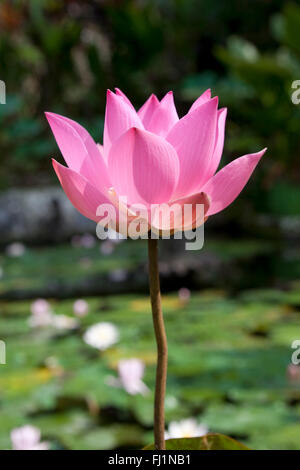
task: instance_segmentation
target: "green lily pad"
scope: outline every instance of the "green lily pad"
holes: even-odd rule
[[[170,439],[166,441],[166,450],[251,450],[243,444],[233,439],[228,436],[221,434],[213,433],[200,437],[188,438]],[[144,450],[155,450],[154,444],[144,447]]]

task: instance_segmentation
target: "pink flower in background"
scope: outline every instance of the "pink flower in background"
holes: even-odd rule
[[[81,317],[86,316],[88,312],[89,308],[88,304],[85,300],[81,299],[79,299],[75,301],[73,305],[73,311],[76,316]]]
[[[291,382],[296,382],[300,383],[300,367],[299,365],[289,364],[286,371],[287,375],[287,379]]]
[[[119,208],[119,197],[126,196],[128,205],[121,204],[118,214],[117,231],[125,213],[129,223],[140,215],[137,205],[141,204],[148,209],[155,203],[158,207],[148,215],[148,220],[153,228],[157,230],[170,229],[176,231],[198,226],[203,223],[203,216],[199,217],[197,211],[193,210],[182,218],[182,210],[174,214],[166,227],[160,215],[160,209],[176,203],[180,209],[185,204],[189,204],[193,207],[200,203],[204,206],[205,217],[218,213],[234,201],[246,184],[265,150],[238,158],[217,172],[223,150],[225,123],[227,111],[224,107],[218,110],[218,97],[211,98],[210,90],[206,91],[195,101],[187,114],[179,120],[171,91],[160,101],[152,94],[137,113],[128,99],[118,88],[115,93],[108,91],[105,118],[103,146],[97,145],[86,130],[77,123],[65,117],[50,113],[46,115],[59,147],[68,166],[64,166],[53,160],[53,165],[62,186],[73,205],[85,216],[97,222],[102,221],[103,225],[107,225],[107,218],[103,219],[97,212],[98,205],[111,204]]]
[[[53,312],[52,312],[50,304],[44,299],[36,299],[31,305],[31,311],[32,315],[29,318],[29,325],[32,327],[44,327],[52,325],[53,319]]]
[[[187,288],[183,287],[178,290],[178,297],[181,304],[186,305],[189,301],[191,297],[191,291]]]
[[[30,307],[32,315],[42,315],[44,314],[52,311],[49,303],[47,300],[40,298],[32,302]]]
[[[110,240],[105,240],[104,242],[103,240],[100,246],[100,250],[101,254],[106,255],[111,255],[113,252],[115,248],[115,244]]]
[[[83,234],[81,238],[81,242],[80,242],[82,247],[87,248],[93,248],[96,244],[96,240],[94,236],[88,233],[84,234]]]
[[[141,394],[145,395],[148,391],[148,388],[142,380],[143,376],[144,376],[145,366],[144,362],[135,358],[130,359],[124,359],[119,361],[118,366],[118,371],[121,385],[126,391],[128,393],[132,395]]]
[[[106,384],[110,386],[123,388],[128,394],[133,395],[140,394],[144,395],[148,393],[149,389],[142,380],[145,370],[145,365],[143,361],[139,359],[135,358],[129,359],[123,359],[119,361],[118,366],[118,377],[111,376],[107,376],[105,380]]]
[[[50,327],[54,328],[58,330],[69,330],[77,328],[79,325],[78,320],[66,315],[62,314],[58,315],[54,314],[49,303],[44,299],[38,299],[31,303],[31,315],[29,318],[29,325],[33,328],[39,328]]]
[[[13,450],[49,450],[49,442],[41,442],[41,433],[39,429],[30,425],[26,425],[22,427],[16,428],[11,432],[11,436],[12,446]]]
[[[74,235],[71,240],[71,245],[76,248],[82,247],[83,248],[87,248],[89,249],[94,247],[96,243],[96,240],[94,236],[88,233],[86,233],[82,235]]]

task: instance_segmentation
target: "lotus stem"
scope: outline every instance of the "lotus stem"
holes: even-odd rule
[[[165,424],[164,407],[167,373],[167,361],[168,357],[167,342],[161,303],[160,282],[159,278],[158,257],[158,240],[149,238],[148,243],[149,282],[153,321],[157,346],[157,357],[156,380],[155,395],[154,418],[154,427],[155,449],[158,450],[165,450],[165,439],[164,435],[165,431]]]

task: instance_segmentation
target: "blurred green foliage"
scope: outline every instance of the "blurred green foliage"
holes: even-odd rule
[[[141,448],[153,441],[153,394],[155,379],[156,350],[148,295],[114,295],[85,298],[89,306],[88,315],[78,319],[79,327],[73,331],[30,327],[31,300],[5,300],[5,294],[15,291],[20,299],[35,291],[37,296],[42,296],[44,287],[55,286],[57,293],[95,279],[102,288],[103,276],[117,269],[145,271],[146,254],[144,241],[127,240],[115,246],[113,253],[104,255],[99,252],[99,243],[93,247],[75,247],[70,244],[51,247],[28,247],[21,257],[12,257],[1,252],[0,263],[3,270],[0,293],[0,324],[1,338],[7,344],[7,365],[0,365],[0,449],[11,448],[10,433],[12,429],[27,423],[38,426],[54,449],[120,449]],[[200,266],[205,266],[200,255],[223,259],[224,263],[222,287],[191,292],[191,299],[182,303],[177,292],[162,296],[169,346],[169,365],[166,410],[166,422],[192,417],[207,426],[210,432],[224,433],[255,449],[299,449],[300,417],[300,373],[296,365],[296,374],[287,374],[292,352],[291,344],[299,335],[300,283],[299,250],[291,253],[288,244],[281,253],[269,242],[254,240],[229,241],[210,238],[203,251],[197,254]],[[117,376],[117,366],[119,359],[138,357],[146,363],[145,383],[151,389],[147,396],[130,396],[122,389],[109,385],[108,376]],[[90,325],[108,321],[116,325],[120,332],[120,341],[102,353],[84,343],[83,334]],[[237,273],[239,287],[233,290],[230,275],[239,260],[256,260],[263,253],[267,256],[263,264],[256,263],[260,271],[245,268]],[[49,299],[54,314],[73,316],[73,297],[63,300]],[[110,283],[117,284],[117,279],[111,278]],[[202,441],[194,443],[199,447]]]
[[[28,423],[38,426],[53,448],[80,449],[104,449],[141,448],[153,441],[153,397],[156,355],[148,296],[126,296],[101,298],[88,298],[89,314],[81,320],[79,330],[55,332],[45,329],[33,329],[29,327],[30,302],[1,302],[0,332],[7,343],[7,366],[1,366],[0,385],[1,412],[0,431],[0,449],[10,449],[10,433],[13,428]],[[183,306],[175,294],[164,296],[163,301],[169,344],[169,368],[166,404],[166,422],[192,417],[207,425],[210,431],[225,433],[256,449],[299,449],[300,418],[299,401],[299,381],[288,381],[286,371],[291,355],[291,344],[299,330],[299,289],[295,286],[287,292],[272,290],[245,291],[234,297],[228,296],[226,292],[211,290],[193,294],[189,303]],[[151,391],[147,396],[130,396],[121,388],[108,385],[108,376],[115,376],[118,360],[137,356],[146,363],[145,382]],[[120,342],[104,352],[99,353],[84,343],[82,336],[87,327],[99,321],[113,322],[120,330]],[[72,300],[50,302],[55,314],[66,314],[72,316]]]
[[[300,45],[299,41],[300,9],[298,4],[277,0],[270,2],[259,0],[233,0],[228,2],[196,0],[110,0],[102,1],[22,0],[10,1],[2,0],[0,7],[0,42],[1,78],[7,85],[7,104],[0,106],[0,140],[2,159],[0,174],[0,187],[16,184],[28,185],[47,182],[53,177],[48,156],[59,153],[43,117],[43,111],[49,110],[67,115],[86,125],[96,140],[101,140],[105,102],[105,89],[117,86],[124,90],[137,106],[141,105],[149,93],[154,92],[160,97],[171,88],[175,91],[179,113],[183,114],[195,98],[209,86],[220,96],[220,105],[229,107],[229,114],[224,162],[243,154],[268,146],[269,151],[258,177],[248,193],[257,209],[277,213],[287,209],[282,200],[280,208],[267,193],[281,180],[286,182],[286,193],[294,199],[299,181],[299,150],[298,127],[300,108],[291,102],[292,82],[300,77]],[[296,197],[296,211],[300,209],[300,195],[299,190]]]

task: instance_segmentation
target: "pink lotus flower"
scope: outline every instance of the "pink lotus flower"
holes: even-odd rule
[[[227,108],[218,109],[218,97],[211,98],[210,90],[206,91],[195,101],[187,114],[179,120],[171,91],[160,101],[153,94],[137,112],[129,100],[118,88],[115,93],[108,91],[106,108],[103,146],[96,144],[86,130],[77,123],[65,117],[50,113],[46,115],[59,147],[68,166],[66,167],[53,160],[53,165],[62,186],[71,202],[83,215],[97,222],[102,221],[102,216],[97,215],[97,207],[102,204],[114,204],[118,209],[117,231],[125,213],[129,222],[138,217],[137,205],[142,204],[148,208],[154,203],[157,207],[148,219],[150,225],[157,230],[170,229],[176,231],[198,226],[208,217],[221,211],[231,204],[245,186],[265,150],[238,158],[217,172],[223,149],[225,124]],[[164,226],[158,211],[163,204],[169,206],[176,202],[181,209],[185,203],[190,205],[203,204],[205,216],[199,219],[196,211],[192,210],[188,217],[175,213],[168,227]],[[126,205],[119,205],[120,196],[127,198]]]

